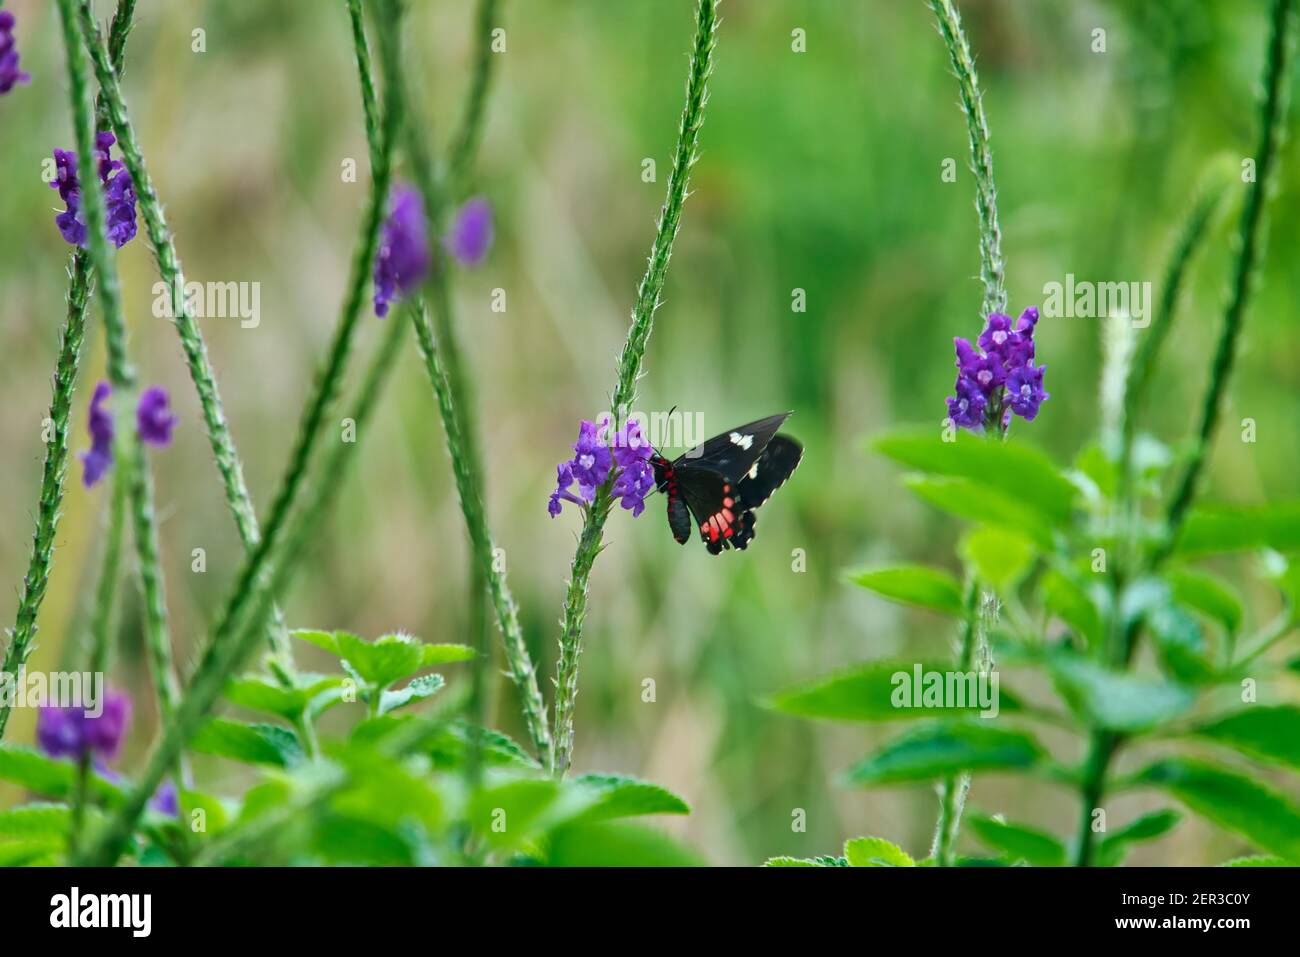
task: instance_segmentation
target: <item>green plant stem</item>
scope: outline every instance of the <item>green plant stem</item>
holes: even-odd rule
[[[941,785],[940,810],[930,854],[937,866],[952,866],[955,858],[955,847],[966,796],[969,790],[970,774],[961,774],[947,777]],[[965,609],[959,648],[959,665],[961,671],[969,671],[974,663],[977,646],[982,640],[979,632],[981,607],[979,582],[972,578],[966,586]]]
[[[124,472],[115,472],[113,478],[113,490],[100,570],[91,622],[91,645],[89,657],[89,669],[92,674],[107,674],[116,597],[119,580],[120,559],[129,491]]]
[[[266,574],[256,577],[251,587],[237,592],[234,603],[212,631],[202,656],[180,700],[172,723],[164,728],[162,737],[137,783],[95,837],[75,859],[80,865],[111,866],[120,856],[150,798],[175,760],[209,713],[230,675],[257,645],[265,618],[271,613],[276,595],[282,593],[299,567],[298,559],[342,483],[341,477],[352,461],[360,441],[335,445],[324,470],[332,480],[314,483],[271,560]],[[359,441],[363,435],[387,381],[387,363],[375,362],[353,406]],[[391,361],[403,340],[400,326],[394,323],[386,333],[379,351]]]
[[[455,334],[448,278],[444,260],[438,257],[425,288],[433,303],[437,325],[436,334],[422,305],[410,311],[417,342],[437,400],[462,512],[470,540],[475,578],[470,579],[473,592],[481,595],[481,583],[485,581],[502,637],[510,678],[520,693],[522,713],[539,760],[549,765],[552,744],[544,702],[537,684],[536,671],[526,647],[504,567],[494,562],[494,549],[483,504],[481,475],[473,426],[468,416],[470,404]],[[407,148],[416,183],[421,192],[431,235],[437,235],[444,203],[419,122],[407,124]],[[399,5],[385,2],[379,22],[384,51],[386,85],[407,96],[403,86],[398,25]],[[406,111],[413,116],[422,115],[410,104]]]
[[[697,8],[696,27],[686,86],[686,94],[666,197],[657,226],[646,271],[639,286],[628,335],[618,363],[618,376],[611,398],[613,417],[610,430],[617,430],[636,398],[636,387],[667,272],[687,192],[690,170],[698,158],[699,135],[707,101],[707,82],[712,70],[718,20],[716,0],[700,0]],[[551,766],[552,773],[561,778],[572,764],[574,740],[574,711],[578,687],[578,672],[591,569],[602,546],[604,524],[612,504],[609,480],[597,492],[584,517],[584,525],[571,566],[571,574],[565,597],[556,682],[554,759]]]
[[[54,375],[49,415],[49,431],[44,460],[32,549],[13,628],[3,661],[3,672],[16,677],[34,649],[38,615],[45,593],[53,560],[54,544],[60,516],[68,458],[68,436],[72,398],[78,373],[81,348],[84,340],[86,310],[90,284],[88,255],[78,249],[71,258],[67,308]],[[7,701],[0,704],[0,739],[4,734],[11,708]]]
[[[976,205],[979,221],[981,261],[981,277],[984,287],[983,318],[994,312],[1004,312],[1007,304],[1005,281],[1005,263],[1002,252],[989,130],[973,56],[956,7],[952,0],[930,0],[940,33],[948,50],[952,67],[958,81],[961,107],[966,119],[973,171],[976,182]]]
[[[1166,542],[1156,555],[1156,562],[1164,559],[1172,549],[1196,492],[1198,480],[1211,450],[1258,267],[1266,242],[1266,206],[1273,184],[1280,145],[1284,137],[1295,27],[1295,0],[1274,0],[1271,12],[1271,25],[1265,64],[1254,182],[1247,188],[1237,233],[1236,254],[1223,322],[1202,407],[1196,443],[1166,512],[1168,532]]]
[[[1093,812],[1100,807],[1106,790],[1106,776],[1109,765],[1122,741],[1120,735],[1095,728],[1090,734],[1088,750],[1083,767],[1079,824],[1074,849],[1074,866],[1086,867],[1094,864]]]
[[[448,165],[450,182],[455,186],[463,185],[467,181],[482,133],[485,104],[494,69],[495,56],[491,50],[492,30],[496,27],[498,0],[479,0],[476,8],[475,25],[475,54],[474,67],[457,134],[452,141]]]
[[[255,549],[261,536],[253,504],[246,487],[241,463],[225,417],[215,377],[199,327],[187,304],[183,270],[127,110],[110,57],[104,45],[89,0],[80,0],[80,28],[100,86],[100,97],[136,189],[139,208],[158,263],[160,275],[170,293],[172,312],[190,375],[196,389],[213,453],[222,479],[227,503],[246,551]],[[289,654],[287,631],[277,608],[273,611],[272,643],[282,657]]]

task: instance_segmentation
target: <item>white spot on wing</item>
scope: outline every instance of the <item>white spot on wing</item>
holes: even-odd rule
[[[757,460],[755,462],[749,471],[748,476],[751,480],[756,478],[759,470],[759,464]]]
[[[732,432],[729,436],[730,441],[734,444],[745,450],[749,450],[753,443],[753,435],[742,435],[736,432]]]

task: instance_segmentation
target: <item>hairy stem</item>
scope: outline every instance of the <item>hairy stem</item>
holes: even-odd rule
[[[459,127],[450,147],[449,179],[453,187],[464,184],[468,177],[482,132],[484,108],[496,58],[491,49],[492,33],[497,24],[498,0],[479,0],[476,10],[474,35],[475,39],[475,53],[474,68]]]
[[[536,672],[526,647],[504,567],[493,560],[494,548],[483,504],[481,475],[467,383],[455,334],[448,275],[443,257],[437,257],[425,290],[435,309],[436,333],[422,305],[410,311],[418,345],[437,400],[474,564],[471,588],[480,595],[485,581],[504,644],[509,676],[520,693],[522,713],[540,762],[550,764],[551,742],[544,701],[537,685]],[[407,149],[416,183],[422,195],[431,235],[438,235],[444,201],[419,123],[407,124]],[[406,97],[400,60],[399,4],[385,2],[379,28],[385,50],[385,83]],[[412,105],[407,112],[414,116],[421,115]],[[469,115],[476,123],[481,117],[481,112]]]
[[[686,93],[666,199],[659,218],[647,269],[639,286],[628,335],[618,363],[618,377],[610,400],[614,419],[610,426],[611,432],[616,431],[636,398],[636,388],[679,226],[691,169],[698,158],[699,135],[707,101],[707,82],[712,70],[718,18],[716,0],[700,0],[697,10],[696,28],[686,85]],[[572,764],[574,740],[574,710],[578,688],[578,671],[590,573],[602,545],[604,524],[611,508],[610,482],[606,482],[585,514],[583,528],[572,564],[564,605],[556,682],[554,759],[551,764],[552,773],[561,778]]]
[[[16,677],[35,647],[38,613],[45,594],[53,559],[54,543],[60,516],[68,458],[68,436],[72,398],[78,373],[90,284],[88,255],[79,249],[71,258],[67,308],[54,375],[45,454],[32,549],[17,611],[15,624],[3,661],[3,672]],[[4,734],[11,708],[8,699],[0,702],[0,739]]]
[[[1284,137],[1290,76],[1289,71],[1294,45],[1295,0],[1273,0],[1263,83],[1264,96],[1260,104],[1260,129],[1255,155],[1255,179],[1247,188],[1235,243],[1236,255],[1223,323],[1202,408],[1195,446],[1167,509],[1168,537],[1156,560],[1163,559],[1172,547],[1196,493],[1196,486],[1212,446],[1258,266],[1266,241],[1266,206],[1275,176],[1279,146]]]
[[[966,796],[970,785],[970,774],[962,774],[946,777],[941,786],[940,810],[930,854],[937,866],[951,866],[955,859],[955,846]],[[977,647],[983,639],[980,634],[982,606],[978,581],[971,579],[967,584],[965,599],[965,616],[963,620],[959,650],[960,671],[969,671],[976,657]]]
[[[948,50],[952,67],[958,80],[961,108],[966,119],[971,155],[971,166],[976,182],[976,206],[979,220],[981,263],[981,278],[984,286],[983,317],[1006,309],[1005,264],[1001,247],[1001,232],[998,217],[989,129],[973,56],[956,7],[952,0],[930,0],[940,33]]]
[[[207,432],[223,485],[228,505],[246,551],[252,551],[261,539],[257,517],[243,477],[242,466],[224,412],[217,383],[198,324],[186,301],[184,276],[181,263],[132,125],[109,54],[104,45],[89,0],[80,0],[80,28],[100,86],[100,97],[136,189],[139,206],[158,263],[160,275],[171,295],[170,305],[186,361],[201,407]],[[288,655],[288,641],[281,614],[275,608],[271,642],[283,658]]]

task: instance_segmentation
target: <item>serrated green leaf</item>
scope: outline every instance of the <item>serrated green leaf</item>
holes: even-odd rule
[[[654,814],[689,814],[691,809],[684,800],[661,786],[617,774],[584,774],[575,779],[575,784],[593,790],[596,795],[595,803],[576,817],[574,821],[587,822]]]
[[[202,726],[190,742],[190,749],[196,752],[214,755],[246,763],[288,767],[301,761],[303,753],[296,736],[285,728],[266,724],[246,724],[222,718],[212,718]]]
[[[471,660],[475,654],[474,649],[466,645],[446,643],[442,644],[422,644],[422,654],[421,667],[429,667],[449,663]]]
[[[682,867],[700,866],[704,863],[698,855],[657,830],[641,825],[622,822],[599,822],[562,827],[550,836],[546,863],[552,866],[565,867]]]
[[[910,867],[915,866],[915,861],[904,851],[893,843],[879,837],[859,837],[846,842],[844,848],[844,856],[850,866],[857,867]]]
[[[296,720],[306,708],[308,699],[303,693],[295,689],[287,689],[260,675],[245,675],[229,679],[224,690],[224,696],[234,704],[253,710],[275,715],[290,721]]]
[[[404,688],[393,690],[385,690],[381,695],[378,714],[383,715],[410,703],[425,700],[441,689],[445,684],[445,680],[441,675],[433,674],[413,678]]]
[[[915,685],[915,668],[920,667],[923,675],[955,673],[951,664],[907,661],[875,661],[832,673],[778,693],[770,699],[769,706],[783,713],[810,718],[850,721],[883,721],[934,718],[939,714],[934,707],[911,707],[910,691]],[[1014,712],[1022,707],[1018,699],[999,685],[997,703],[1000,712]],[[982,710],[977,700],[967,707],[941,709],[950,714],[977,714]],[[899,676],[905,676],[908,683],[905,689]]]
[[[344,633],[338,633],[336,637],[340,654],[364,681],[373,686],[382,688],[413,674],[422,667],[423,645],[414,637],[403,634],[386,635],[372,642]]]
[[[340,655],[336,636],[337,632],[309,629],[299,629],[292,632],[293,637],[306,641],[334,655]]]
[[[461,721],[453,721],[433,732],[427,739],[426,750],[436,767],[443,770],[451,770],[461,768],[468,752],[469,726]],[[479,729],[480,757],[488,766],[504,766],[535,769],[540,766],[519,744],[507,736],[491,729]]]
[[[41,866],[47,864],[57,863],[57,857],[66,847],[66,838],[62,837],[44,836],[0,842],[0,867]]]
[[[855,570],[849,573],[849,581],[895,602],[917,606],[960,618],[965,614],[960,582],[950,574],[942,570],[916,565],[902,565],[889,567]]]
[[[787,857],[789,856],[778,856],[766,860],[762,866],[765,867],[825,867],[829,865],[819,860],[814,859]]]
[[[966,819],[967,826],[985,844],[997,851],[1004,853],[1011,862],[1022,860],[1034,866],[1062,866],[1066,862],[1066,847],[1050,833],[1027,825],[1006,822],[997,818],[968,813]]]
[[[905,430],[884,435],[874,440],[875,449],[909,468],[934,474],[968,479],[997,489],[1012,488],[1017,499],[1056,525],[1064,525],[1070,520],[1077,490],[1057,469],[1048,457],[1022,441],[1003,443],[969,433],[958,433],[955,441],[946,441],[938,430]]]
[[[48,837],[63,837],[67,835],[70,818],[70,810],[65,804],[32,803],[0,812],[0,837],[6,840]]]
[[[544,813],[551,809],[560,796],[560,786],[556,781],[545,779],[516,779],[482,788],[470,799],[469,816],[471,827],[489,844],[498,849],[522,847],[535,834],[541,831]]]
[[[1140,782],[1163,788],[1192,810],[1221,827],[1240,835],[1261,849],[1291,860],[1300,860],[1300,810],[1285,797],[1237,773],[1197,761],[1172,758],[1154,763],[1138,776]]]
[[[1236,749],[1261,760],[1300,770],[1300,708],[1289,705],[1270,706],[1252,705],[1241,711],[1201,724],[1195,728],[1193,734]]]
[[[1063,651],[1048,656],[1048,662],[1056,688],[1066,702],[1093,727],[1132,733],[1144,730],[1185,713],[1195,701],[1194,691],[1184,686],[1108,669],[1092,659]]]
[[[847,774],[848,784],[867,786],[933,780],[966,771],[1023,770],[1036,765],[1045,755],[1041,746],[1028,734],[970,722],[945,722],[925,725],[890,741],[882,749],[852,767]]]
[[[1103,866],[1118,866],[1123,860],[1132,844],[1157,839],[1174,828],[1181,820],[1181,814],[1171,809],[1162,809],[1139,817],[1124,827],[1104,838],[1098,848],[1098,858]]]
[[[1224,867],[1290,867],[1295,865],[1279,857],[1262,855],[1253,855],[1232,859],[1217,866]]]
[[[1300,550],[1300,502],[1284,502],[1258,506],[1203,505],[1191,511],[1176,546],[1176,552],[1182,555],[1204,555],[1265,548],[1270,548],[1280,552],[1294,552]]]

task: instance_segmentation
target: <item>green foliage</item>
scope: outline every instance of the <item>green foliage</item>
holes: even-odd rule
[[[896,602],[914,605],[959,618],[964,614],[960,583],[947,572],[922,566],[897,566],[877,569],[862,569],[850,573],[849,578],[853,583]]]
[[[1181,815],[1174,810],[1166,809],[1143,815],[1117,831],[1113,832],[1103,839],[1099,848],[1099,859],[1104,866],[1115,866],[1121,863],[1133,844],[1155,840],[1163,836],[1174,828],[1181,821]]]
[[[1005,855],[1008,862],[1015,863],[1021,861],[1036,866],[1062,866],[1066,861],[1066,847],[1050,833],[1024,825],[1009,823],[999,818],[979,815],[968,815],[966,820],[969,827],[984,844]]]
[[[846,841],[844,848],[844,857],[849,866],[858,867],[910,867],[915,866],[914,860],[904,851],[896,845],[884,839],[875,837],[861,837]]]
[[[862,786],[931,781],[962,772],[995,770],[1016,771],[1030,769],[1044,758],[1044,750],[1030,735],[974,722],[931,722],[893,740],[874,754],[851,767],[846,774],[849,783]]]

